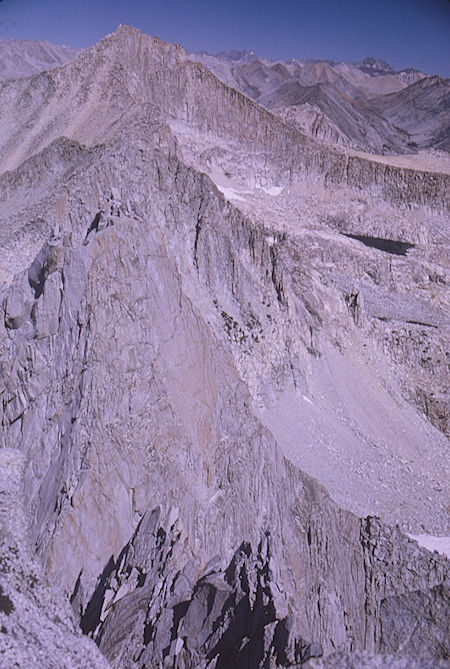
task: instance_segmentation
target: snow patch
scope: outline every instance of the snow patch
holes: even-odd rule
[[[285,189],[282,187],[273,186],[269,188],[263,187],[260,188],[267,194],[273,196],[278,196]]]
[[[233,199],[243,201],[245,201],[245,198],[241,197],[234,188],[226,187],[216,184],[217,188],[229,199]]]
[[[409,537],[416,541],[421,546],[425,548],[430,551],[435,551],[441,554],[445,555],[450,559],[450,536],[434,536],[426,534],[414,535],[408,534]]]

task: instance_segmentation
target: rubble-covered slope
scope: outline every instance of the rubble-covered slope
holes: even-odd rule
[[[0,176],[2,268],[0,343],[2,412],[0,445],[20,451],[23,462],[22,492],[32,543],[44,564],[47,578],[65,590],[84,629],[115,667],[287,666],[304,662],[324,651],[419,652],[410,642],[407,622],[413,614],[422,653],[438,660],[449,654],[442,635],[448,574],[448,560],[424,550],[391,525],[434,533],[447,531],[448,515],[442,505],[445,438],[414,406],[418,404],[396,382],[408,369],[376,328],[379,320],[391,330],[397,316],[432,328],[431,365],[422,373],[426,398],[435,391],[434,378],[445,378],[439,355],[445,338],[444,297],[440,281],[409,279],[425,266],[440,274],[442,222],[448,178],[364,161],[347,162],[344,182],[339,178],[340,158],[291,131],[270,114],[186,60],[183,51],[123,28],[61,69],[3,86],[0,92],[16,111],[26,95],[28,119],[8,121],[15,130],[15,145],[3,125],[0,131],[9,170]],[[394,259],[342,233],[400,238],[415,245],[416,256]],[[298,432],[295,444],[276,429],[290,424],[280,411],[293,396],[292,425],[311,425],[309,434]],[[359,467],[335,468],[332,457],[347,444],[350,459],[361,447]],[[432,632],[414,602],[427,602],[436,625]],[[361,401],[356,407],[344,391],[357,380]],[[392,478],[385,484],[380,461],[387,456]],[[358,476],[368,495],[352,499]],[[334,388],[326,371],[349,381]],[[415,361],[419,348],[414,333],[411,355]],[[369,413],[374,394],[378,407]],[[385,427],[395,430],[394,443]]]

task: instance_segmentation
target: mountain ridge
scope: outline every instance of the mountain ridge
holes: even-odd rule
[[[430,80],[429,76],[411,68],[396,71],[383,60],[370,57],[356,63],[343,63],[294,59],[284,62],[257,57],[253,52],[233,50],[212,56],[204,52],[189,55],[195,60],[201,60],[225,82],[271,109],[282,109],[285,118],[295,118],[295,125],[308,134],[314,133],[315,137],[331,143],[335,141],[345,146],[376,153],[413,153],[421,149],[433,148],[448,151],[447,135],[449,122],[447,86],[442,78],[431,77],[436,89],[433,99],[423,101],[421,115],[438,104],[442,104],[442,117],[434,120],[428,128],[425,118],[414,125],[411,121],[398,124],[397,116],[385,112],[388,108],[388,100],[384,103],[385,96],[397,92],[422,80]],[[25,76],[69,62],[76,57],[77,52],[67,47],[57,47],[45,42],[27,43],[13,40],[0,43],[0,72],[3,68],[3,79]],[[295,95],[295,86],[315,86],[327,83],[335,89],[311,103]],[[414,89],[410,95],[403,96],[404,115],[413,117],[418,113],[410,110]],[[343,111],[332,99],[346,94],[347,111]],[[254,68],[258,62],[263,69],[266,84]],[[294,101],[291,105],[285,102],[290,99]],[[348,113],[353,120],[348,124]],[[437,100],[440,95],[443,99],[442,103]],[[248,70],[251,65],[255,71]]]
[[[330,106],[321,99],[312,105],[320,113],[324,114],[328,124],[336,127],[346,145],[376,153],[412,153],[420,149],[433,148],[447,150],[445,138],[450,120],[448,94],[448,82],[437,75],[429,76],[410,68],[396,72],[390,65],[378,59],[371,58],[352,64],[329,61],[301,61],[293,60],[286,63],[253,57],[250,62],[229,61],[220,56],[211,56],[191,54],[191,58],[200,60],[213,70],[224,82],[235,87],[269,108],[296,109],[297,125],[305,108],[305,100],[296,101],[295,92],[296,87],[313,86],[327,84],[334,87],[333,96],[347,94],[347,102],[353,110],[355,130],[347,122],[338,105],[334,103]],[[390,116],[383,116],[384,107],[383,101],[389,94],[400,93],[403,89],[413,86],[409,98],[404,96],[404,116],[415,118],[411,106],[415,88],[421,81],[432,82],[440,88],[431,100],[423,100],[424,112],[440,103],[439,96],[444,97],[442,104],[442,118],[435,122],[436,130],[431,129],[426,136],[422,137],[420,123],[427,125],[424,120],[415,125],[411,122],[398,125]],[[308,131],[308,123],[303,121],[303,129]],[[287,68],[283,76],[280,66]],[[321,139],[327,139],[326,133]],[[308,108],[306,113],[313,111]]]

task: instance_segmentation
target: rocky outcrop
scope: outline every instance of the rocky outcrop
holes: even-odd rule
[[[300,106],[290,105],[272,112],[284,122],[294,127],[302,133],[327,143],[342,146],[352,147],[354,144],[338,127],[335,123],[324,114],[316,104],[305,103]]]
[[[370,519],[362,526],[362,536],[365,552],[366,599],[366,611],[372,612],[374,624],[372,628],[369,623],[365,632],[374,639],[374,647],[388,653],[402,652],[408,655],[424,653],[435,658],[448,658],[449,651],[448,642],[440,624],[448,614],[448,581],[447,560],[435,554],[430,561],[430,555],[423,553],[400,533],[398,529],[383,528],[377,520]],[[427,613],[421,608],[414,607],[419,601],[433,603]],[[415,617],[412,628],[411,610],[424,612],[419,618]],[[371,602],[371,592],[376,592],[380,599],[378,603]],[[398,559],[400,553],[402,558]]]
[[[27,455],[24,492],[33,519],[31,532],[48,572],[70,592],[77,589],[81,610],[87,609],[98,576],[105,568],[111,555],[118,555],[131,531],[148,508],[161,501],[180,507],[180,517],[196,555],[205,562],[217,554],[228,560],[243,540],[257,545],[261,530],[285,537],[277,551],[301,552],[284,508],[301,503],[295,491],[307,484],[313,497],[325,495],[311,483],[302,484],[277,451],[274,441],[249,411],[250,398],[233,365],[231,357],[201,323],[203,318],[184,293],[179,275],[156,222],[162,202],[156,203],[157,190],[148,193],[154,216],[151,229],[137,211],[146,203],[133,198],[130,187],[128,203],[108,184],[116,161],[120,171],[125,160],[137,179],[145,178],[129,146],[118,159],[108,153],[95,165],[95,198],[102,178],[106,180],[100,190],[109,195],[96,209],[104,212],[100,217],[80,215],[80,227],[73,229],[72,240],[54,238],[48,248],[58,249],[59,264],[48,265],[44,251],[34,263],[39,268],[41,292],[33,290],[27,270],[20,279],[30,298],[19,320],[4,319],[5,374],[3,443],[15,442]],[[89,170],[82,171],[83,205],[77,198],[75,186],[71,195],[81,208],[89,202]],[[332,610],[314,622],[314,626],[335,625]],[[340,514],[330,505],[330,531]],[[206,198],[207,182],[201,176],[197,186]],[[172,219],[160,217],[168,238]],[[7,295],[4,314],[12,312],[14,301]],[[179,173],[179,167],[166,163],[167,175]],[[344,515],[341,522],[357,528],[357,522]],[[122,317],[111,320],[111,309],[120,309]],[[189,189],[170,192],[181,199]],[[194,241],[194,221],[191,217],[191,252]],[[199,203],[194,200],[187,210],[198,211]],[[104,498],[114,503],[105,514]],[[331,580],[337,577],[327,560]],[[296,577],[309,568],[306,560]],[[343,634],[339,626],[330,636]],[[211,318],[216,309],[210,301]],[[286,499],[286,489],[295,496]],[[188,170],[184,178],[195,178]]]
[[[316,484],[301,476],[282,458],[275,443],[250,411],[250,396],[236,371],[231,351],[250,388],[258,370],[257,338],[262,336],[256,319],[248,322],[248,335],[225,309],[229,300],[255,300],[259,273],[268,314],[284,314],[290,295],[280,260],[262,232],[252,231],[248,222],[219,196],[207,178],[183,167],[176,159],[141,152],[141,148],[113,146],[99,153],[73,179],[64,229],[45,243],[30,267],[19,274],[4,294],[3,356],[4,375],[2,440],[4,444],[16,443],[25,455],[25,498],[32,517],[31,533],[49,575],[71,593],[85,630],[93,633],[112,662],[126,656],[136,663],[140,651],[178,657],[181,639],[188,638],[192,615],[169,624],[175,606],[183,602],[187,611],[210,587],[201,577],[203,565],[219,555],[217,602],[212,618],[205,620],[205,645],[186,648],[186,662],[215,657],[220,639],[234,623],[225,616],[223,596],[231,587],[236,607],[244,585],[233,576],[226,580],[227,566],[251,557],[255,581],[282,600],[282,605],[269,605],[267,624],[254,623],[267,640],[262,658],[285,651],[300,657],[309,643],[321,644],[326,653],[337,646],[379,648],[378,608],[382,599],[378,587],[366,584],[364,551],[357,519],[338,510]],[[283,632],[286,615],[294,616],[298,632],[292,651],[282,650],[272,634]],[[263,580],[268,547],[258,557],[257,547],[266,533],[276,538],[271,549],[274,576]],[[237,263],[232,246],[242,249],[244,239],[252,250],[255,266]],[[162,526],[148,518],[148,510],[162,504],[168,517]],[[173,597],[179,572],[187,578],[185,599]],[[428,588],[443,583],[443,570],[426,582]],[[129,177],[126,194],[119,191],[123,169]],[[213,634],[216,617],[225,617],[220,634]],[[158,623],[171,638],[157,639]],[[364,589],[373,603],[365,614]],[[431,573],[428,555],[420,574]],[[392,592],[403,591],[401,573]],[[254,345],[255,361],[244,352]],[[134,538],[128,543],[131,530],[141,522]],[[416,590],[423,576],[408,585]],[[243,650],[235,640],[236,654]]]
[[[299,621],[291,607],[286,605],[286,594],[280,587],[278,566],[272,555],[273,537],[266,531],[255,551],[245,541],[224,569],[218,555],[203,566],[195,556],[185,554],[186,536],[175,508],[162,524],[160,507],[144,516],[131,540],[122,550],[115,562],[111,559],[100,577],[97,587],[81,619],[82,629],[96,640],[100,648],[115,666],[147,666],[151,661],[155,666],[192,667],[234,667],[297,666],[323,654],[322,645],[304,639],[299,633]],[[429,556],[398,532],[383,527],[373,518],[362,526],[361,541],[365,554],[366,596],[365,603],[365,648],[414,656],[426,652],[423,658],[429,662],[448,657],[448,646],[445,631],[448,608],[448,587],[445,560],[437,558],[430,562]],[[337,606],[319,583],[307,605],[309,615],[315,616],[314,606]],[[308,531],[312,557],[319,539],[313,533],[317,528],[312,526]],[[429,614],[417,620],[417,613],[426,601]],[[71,598],[76,606],[79,592],[77,588]],[[384,666],[396,666],[395,655]],[[403,551],[402,560],[398,560],[397,551]]]
[[[271,662],[279,666],[295,665],[322,654],[321,645],[309,643],[295,636],[295,620],[286,615],[285,597],[276,582],[276,566],[271,555],[269,533],[264,535],[254,554],[250,545],[244,542],[236,552],[227,568],[221,571],[219,555],[204,566],[193,556],[181,560],[187,538],[174,510],[170,513],[165,530],[160,524],[160,508],[144,516],[132,539],[122,550],[116,562],[108,565],[81,619],[81,625],[85,632],[92,633],[100,648],[115,666],[125,666],[222,667],[266,666]]]

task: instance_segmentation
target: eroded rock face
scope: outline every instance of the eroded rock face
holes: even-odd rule
[[[15,241],[3,246],[0,331],[2,415],[0,445],[20,451],[23,459],[23,493],[32,544],[43,561],[48,578],[66,591],[86,633],[92,635],[113,666],[288,666],[336,649],[396,652],[408,640],[401,624],[390,637],[382,632],[396,607],[413,616],[417,594],[430,604],[437,630],[427,650],[439,659],[446,651],[441,642],[443,594],[447,585],[447,560],[420,549],[389,523],[415,530],[445,531],[448,521],[437,485],[443,470],[444,436],[404,399],[395,378],[418,358],[421,340],[410,336],[411,360],[394,362],[393,346],[381,346],[397,318],[424,333],[423,345],[434,348],[423,382],[427,398],[443,374],[439,351],[445,336],[442,289],[423,280],[423,296],[416,293],[426,267],[440,275],[443,202],[435,197],[446,189],[447,177],[348,160],[343,181],[338,157],[302,141],[301,147],[281,122],[188,61],[182,51],[123,28],[65,68],[3,88],[10,101],[30,94],[30,107],[62,101],[53,119],[24,135],[19,154],[3,134],[10,166],[29,156],[18,168],[0,177],[0,194]],[[342,232],[415,244],[397,263]],[[235,206],[219,192],[226,176],[241,195]],[[109,79],[103,97],[95,98],[91,80]],[[247,168],[252,161],[253,190],[238,180]],[[237,129],[236,119],[254,129],[253,140]],[[405,288],[405,276],[417,275],[411,296]],[[314,179],[325,168],[328,191]],[[420,210],[408,218],[408,197]],[[378,512],[384,522],[359,518]],[[416,222],[426,215],[426,233]],[[327,485],[334,500],[310,474]],[[400,295],[389,292],[396,279]]]
[[[449,646],[448,637],[444,632],[449,613],[449,596],[448,589],[444,586],[438,586],[429,591],[424,592],[419,590],[403,595],[388,598],[383,601],[381,607],[383,645],[394,650],[399,648],[406,654],[413,656],[422,654],[426,648],[428,656],[435,657],[449,658]],[[416,613],[419,609],[423,611],[421,623],[418,627],[416,622]]]

